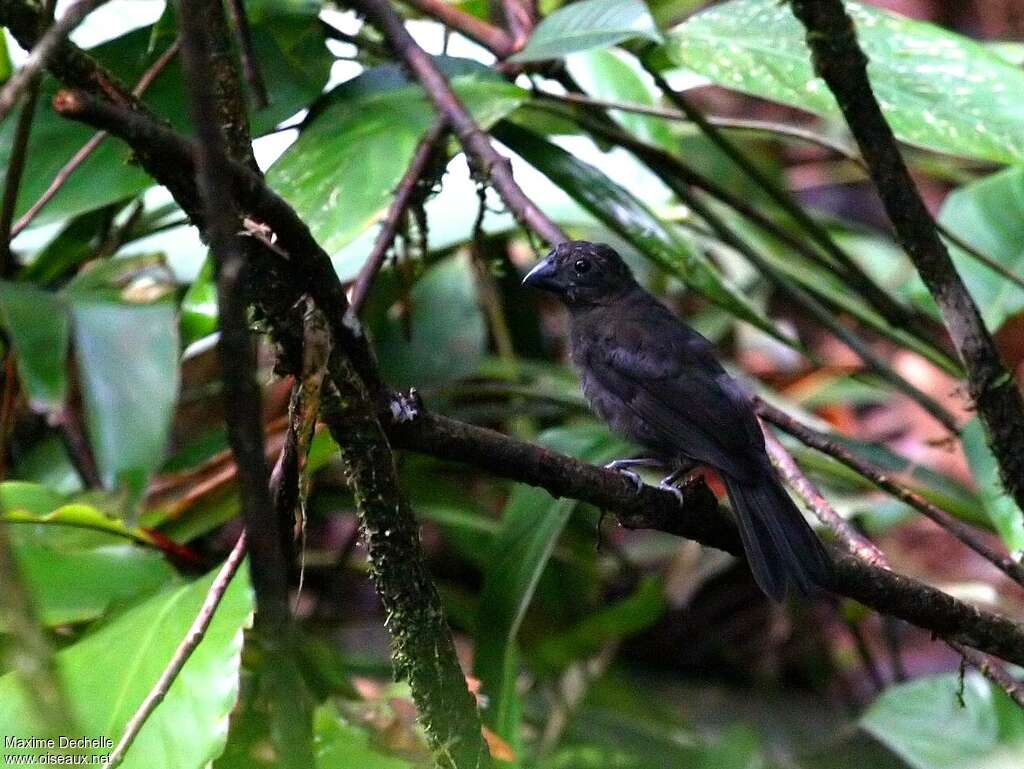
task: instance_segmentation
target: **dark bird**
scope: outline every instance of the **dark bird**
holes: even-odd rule
[[[627,467],[652,464],[678,468],[660,484],[681,496],[674,483],[697,463],[714,468],[724,481],[753,575],[761,588],[772,600],[782,600],[792,585],[805,594],[829,584],[832,565],[827,552],[781,484],[766,454],[764,438],[749,397],[716,360],[711,343],[681,321],[637,283],[628,267],[610,246],[580,241],[562,243],[528,273],[523,283],[558,295],[567,306],[571,317],[571,357],[581,373],[583,391],[592,408],[614,429],[657,455],[653,459],[623,460],[609,464],[641,482]]]

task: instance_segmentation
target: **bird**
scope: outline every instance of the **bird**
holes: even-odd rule
[[[570,320],[570,357],[580,373],[582,391],[593,410],[615,431],[650,451],[653,457],[618,460],[607,465],[642,483],[630,467],[657,465],[675,469],[660,485],[683,499],[675,483],[697,464],[713,468],[724,482],[752,574],[764,594],[779,603],[794,589],[807,596],[829,586],[833,568],[828,552],[780,482],[766,452],[764,437],[750,398],[742,386],[723,369],[709,340],[683,322],[636,281],[629,267],[610,245],[581,241],[566,241],[559,244],[524,277],[522,284],[556,294],[568,309]]]

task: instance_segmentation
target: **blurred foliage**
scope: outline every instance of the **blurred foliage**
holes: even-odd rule
[[[831,95],[813,75],[799,26],[778,0],[556,1],[539,4],[545,16],[516,58],[528,72],[510,80],[456,35],[441,55],[441,26],[428,20],[414,26],[474,117],[513,155],[514,174],[530,198],[573,236],[609,242],[621,251],[641,281],[717,344],[729,366],[757,390],[1018,555],[1024,550],[1022,513],[999,485],[997,468],[963,399],[934,304],[886,228],[857,166],[782,129],[794,127],[848,145]],[[399,457],[402,482],[422,523],[425,547],[500,764],[528,769],[789,769],[999,769],[1024,765],[1024,716],[1003,694],[973,674],[958,677],[955,658],[911,628],[890,627],[853,604],[765,605],[741,563],[663,534],[612,529],[597,509],[455,465],[411,454]],[[8,528],[22,582],[57,653],[58,669],[83,735],[117,738],[195,617],[217,565],[238,532],[238,490],[223,428],[218,370],[212,345],[218,322],[212,266],[178,209],[137,166],[125,145],[107,139],[12,246],[20,266],[0,283],[4,359],[0,412],[0,524]],[[417,387],[431,409],[600,464],[633,452],[589,414],[564,355],[564,316],[518,281],[538,250],[450,139],[441,147],[418,202],[375,283],[364,313],[383,372],[393,387]],[[417,143],[436,118],[428,98],[355,16],[312,0],[250,0],[246,5],[271,106],[251,111],[257,154],[272,187],[296,207],[347,282],[359,273]],[[942,224],[1009,272],[1024,272],[1020,43],[982,44],[953,30],[849,2],[884,110]],[[310,480],[301,582],[294,575],[304,683],[314,700],[317,765],[323,769],[394,769],[426,765],[428,755],[407,687],[389,683],[389,646],[333,441],[320,432],[304,471]],[[272,766],[260,650],[242,643],[253,604],[243,567],[201,645],[128,754],[127,765],[186,769]],[[893,566],[1020,618],[1022,601],[961,549],[837,462],[787,440],[800,463],[844,515],[892,551]],[[640,62],[656,65],[709,113],[756,118],[759,130],[725,130],[772,184],[787,189],[881,289],[924,320],[918,327],[889,323],[797,220],[690,124],[655,115],[553,102],[567,88],[624,106],[669,107]],[[773,272],[767,276],[669,191],[651,157],[615,146],[617,131],[695,168],[809,247],[801,253],[708,189],[700,198]],[[871,374],[807,312],[777,291],[778,276],[802,286],[905,377],[955,411],[965,429],[959,438],[944,434],[906,397]],[[45,78],[14,215],[26,211],[92,132],[58,117],[49,106],[57,83]],[[956,247],[954,258],[1011,365],[1021,365],[1024,289]],[[92,55],[133,84],[174,39],[170,11],[150,25],[97,30]],[[38,737],[41,727],[17,676],[7,617],[0,614],[0,734]],[[176,61],[154,83],[144,101],[177,128],[188,129],[185,86]],[[260,354],[269,448],[279,450],[290,383],[276,378],[269,342]],[[0,126],[0,164],[10,161],[15,120]],[[473,0],[457,7],[485,19],[491,3]],[[6,46],[0,52],[0,81],[11,68]]]

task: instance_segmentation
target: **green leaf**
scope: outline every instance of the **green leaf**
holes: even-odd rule
[[[596,48],[607,48],[629,39],[639,37],[660,42],[662,37],[645,3],[641,0],[582,0],[560,8],[542,20],[534,30],[525,48],[509,60],[523,62],[560,58],[571,53]]]
[[[69,319],[65,301],[56,294],[29,285],[1,281],[0,286],[0,310],[16,354],[19,373],[25,385],[34,408],[49,411],[58,409],[63,405],[67,391],[67,354],[69,338]]]
[[[141,528],[129,527],[100,508],[101,506],[115,510],[119,508],[119,500],[99,497],[93,492],[70,498],[57,493],[41,484],[23,481],[8,481],[0,484],[0,521],[33,525],[38,528],[49,526],[62,526],[110,535],[144,544],[153,544],[153,538]],[[85,540],[91,544],[102,544],[109,541],[92,537]],[[72,540],[65,535],[61,541],[68,542]]]
[[[402,321],[389,313],[381,322],[370,325],[382,371],[388,382],[399,388],[411,386],[426,387],[455,381],[475,372],[486,350],[486,331],[482,315],[476,299],[472,266],[466,257],[452,257],[431,268],[412,288],[410,298],[410,339],[406,340]]]
[[[861,723],[866,730],[916,769],[1011,769],[1020,765],[1024,749],[1024,712],[1001,690],[988,683],[979,673],[971,672],[964,677],[963,707],[958,698],[959,680],[956,674],[935,676],[888,688],[864,715]]]
[[[128,721],[153,686],[195,618],[215,576],[213,572],[202,579],[159,593],[57,654],[57,666],[79,730],[74,736],[107,737],[116,743]],[[141,730],[123,765],[125,769],[195,769],[206,765],[222,752],[227,734],[228,716],[237,698],[243,630],[252,616],[252,596],[244,566],[233,580],[207,632],[163,700]],[[0,678],[0,734],[29,738],[46,734],[13,673]],[[85,750],[90,756],[110,753],[108,748]],[[50,750],[16,751],[37,756]]]
[[[961,431],[961,442],[973,476],[979,490],[984,511],[1006,546],[1011,552],[1018,555],[1024,552],[1024,514],[1010,495],[1005,492],[999,474],[998,464],[988,445],[984,429],[979,419],[974,417]]]
[[[0,83],[5,83],[10,77],[13,70],[5,34],[0,37]]]
[[[957,189],[945,199],[938,220],[959,237],[1016,274],[1024,276],[1024,168],[1009,168]],[[1024,310],[1024,289],[978,262],[951,243],[950,251],[989,328],[995,331],[1010,317]]]
[[[186,292],[181,302],[180,324],[182,345],[186,347],[190,344],[215,332],[218,326],[217,286],[214,277],[213,262],[207,257],[199,273]]]
[[[728,284],[712,263],[661,221],[647,206],[596,168],[580,160],[562,148],[509,121],[503,121],[493,128],[492,134],[547,176],[602,222],[657,264],[740,319],[748,322],[776,337],[788,342],[775,328],[738,290]]]
[[[475,666],[483,694],[487,695],[491,704],[483,714],[489,725],[519,753],[520,706],[515,688],[518,660],[516,637],[521,623],[560,534],[577,502],[570,499],[554,499],[545,490],[526,486],[516,486],[504,511],[501,528],[495,539],[480,598]],[[576,456],[587,461],[600,463],[622,456],[626,446],[599,426],[591,424],[579,427],[554,429],[542,435],[539,442],[550,449]]]
[[[132,493],[141,493],[151,473],[163,460],[178,387],[178,344],[175,308],[170,302],[160,302],[150,305],[130,305],[76,298],[72,305],[77,358],[85,401],[89,434],[99,470],[105,486],[112,489],[125,483]]]
[[[618,49],[608,50],[592,50],[571,55],[566,58],[565,66],[572,77],[586,92],[599,99],[653,106],[657,106],[657,101],[653,88],[641,75],[642,69],[635,58]],[[643,141],[673,152],[679,149],[679,142],[673,135],[665,119],[651,116],[612,110],[608,113],[624,127]]]
[[[367,73],[345,91],[346,98],[335,98],[312,122],[267,173],[269,184],[290,202],[309,225],[315,237],[333,258],[341,280],[352,279],[369,253],[370,241],[359,240],[358,248],[341,251],[382,219],[423,135],[436,120],[436,113],[419,85],[402,85],[395,89],[393,80],[385,77],[391,70]],[[452,87],[479,124],[486,128],[513,110],[528,97],[526,91],[504,81],[485,80],[474,74],[453,77]]]
[[[314,716],[314,730],[317,747],[316,769],[411,769],[413,765],[407,761],[384,753],[372,745],[368,732],[348,723],[333,704],[325,704],[318,708]]]
[[[62,549],[51,543],[23,541],[15,543],[14,552],[22,580],[31,595],[37,619],[47,627],[87,621],[100,616],[112,605],[151,593],[175,580],[175,572],[158,552],[129,544],[108,544],[96,547]],[[5,624],[0,616],[0,628]]]
[[[247,3],[251,22],[253,44],[271,99],[271,106],[252,115],[254,134],[266,133],[313,101],[322,92],[332,62],[317,15],[318,9],[307,3],[284,3],[267,1]],[[123,200],[153,185],[152,179],[134,162],[131,150],[119,140],[107,139],[61,188],[56,196],[34,221],[39,224],[50,223]],[[51,105],[57,86],[53,79],[47,79],[36,112],[16,213],[19,217],[44,192],[57,172],[94,135],[94,130],[56,115]],[[133,85],[170,43],[150,51],[151,27],[132,31],[89,51],[124,82]],[[184,96],[186,92],[178,56],[150,87],[143,100],[158,114],[167,118],[175,127],[190,132]],[[7,120],[0,130],[0,166],[7,167],[15,122]]]
[[[846,2],[846,8],[856,24],[859,42],[870,60],[869,75],[880,104],[897,137],[904,142],[953,155],[1006,163],[1024,160],[1024,106],[1016,96],[1024,90],[1024,73],[983,45],[933,25],[909,19],[859,3]],[[735,0],[708,8],[673,30],[665,47],[673,62],[708,78],[716,84],[829,117],[839,116],[838,106],[824,82],[814,76],[803,29],[786,4],[773,0]]]

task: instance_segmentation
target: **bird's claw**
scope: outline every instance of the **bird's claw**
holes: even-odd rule
[[[677,499],[680,505],[683,506],[685,502],[684,496],[681,490],[668,479],[664,479],[659,484],[658,488],[664,491],[667,491],[673,494]]]
[[[634,484],[636,494],[640,493],[643,487],[643,481],[637,472],[628,469],[629,464],[625,464],[631,460],[617,460],[604,465],[605,469],[612,470],[624,476]]]

